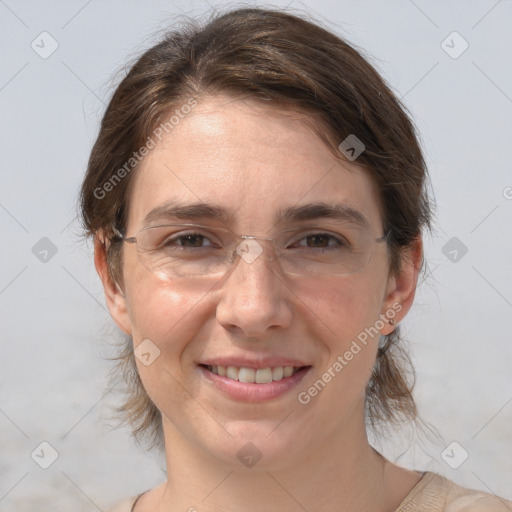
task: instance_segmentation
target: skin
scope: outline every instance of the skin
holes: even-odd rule
[[[353,340],[395,304],[402,305],[394,320],[400,322],[412,305],[422,256],[421,238],[409,248],[402,272],[394,277],[389,274],[389,255],[385,244],[377,244],[369,264],[356,275],[301,278],[285,276],[264,256],[249,264],[240,259],[222,279],[164,281],[141,265],[135,245],[124,244],[123,286],[113,286],[108,276],[104,252],[98,238],[95,254],[96,267],[104,285],[106,300],[113,319],[122,330],[133,337],[135,348],[146,338],[158,346],[161,355],[148,367],[136,360],[143,384],[163,416],[168,480],[142,496],[134,510],[185,511],[194,506],[199,511],[272,510],[295,511],[393,511],[421,478],[421,474],[398,467],[385,459],[369,445],[364,424],[364,391],[376,359],[378,336],[374,337],[308,405],[297,402],[297,393],[310,387],[350,346]],[[135,236],[149,210],[171,199],[190,202],[216,203],[231,213],[229,226],[238,233],[266,236],[275,235],[274,216],[279,208],[312,202],[344,202],[366,215],[375,238],[382,235],[382,220],[375,186],[362,167],[334,156],[306,123],[302,114],[282,111],[250,100],[238,100],[225,96],[210,96],[203,99],[143,161],[134,178],[127,229],[128,236]],[[293,357],[313,366],[298,388],[268,402],[253,404],[237,401],[225,395],[202,376],[197,364],[205,358],[241,354],[257,357],[264,354]],[[248,441],[254,444],[263,456],[254,467],[246,469],[236,454]],[[385,322],[379,333],[388,335],[395,327]]]

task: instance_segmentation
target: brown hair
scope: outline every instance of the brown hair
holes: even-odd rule
[[[404,259],[402,249],[410,247],[425,227],[431,229],[431,208],[426,186],[428,174],[415,131],[405,108],[366,59],[348,43],[313,21],[281,11],[258,8],[241,8],[215,16],[202,26],[193,20],[181,28],[167,33],[161,41],[138,58],[116,89],[103,117],[99,134],[92,150],[81,192],[81,211],[86,235],[96,237],[101,233],[106,237],[105,248],[112,280],[122,283],[121,244],[112,231],[114,226],[122,233],[127,215],[130,186],[138,162],[132,161],[134,153],[154,139],[155,128],[180,106],[207,95],[220,93],[260,100],[284,109],[307,112],[314,121],[317,131],[331,150],[340,158],[339,143],[352,133],[364,143],[365,149],[357,161],[376,183],[390,257],[390,274],[397,274]],[[397,327],[379,350],[374,370],[366,391],[367,422],[374,429],[388,422],[395,423],[416,421],[417,413],[412,393],[414,371]],[[131,340],[128,336],[118,357],[121,370],[128,384],[128,397],[118,410],[131,425],[136,439],[151,437],[153,446],[162,444],[161,415],[146,393],[136,370]]]

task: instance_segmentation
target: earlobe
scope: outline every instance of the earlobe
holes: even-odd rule
[[[97,272],[102,282],[103,286],[106,303],[110,313],[117,326],[126,334],[131,335],[131,324],[127,308],[125,294],[118,282],[115,282],[110,274],[106,254],[106,244],[100,236],[96,236],[94,243],[94,261]]]
[[[401,268],[398,275],[389,277],[387,292],[383,305],[383,309],[382,313],[386,319],[385,325],[380,331],[382,335],[387,335],[391,333],[399,322],[406,316],[412,305],[415,295],[418,277],[423,261],[423,249],[421,237],[419,235],[409,247],[403,251]]]

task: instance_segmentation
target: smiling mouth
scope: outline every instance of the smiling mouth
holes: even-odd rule
[[[251,383],[264,384],[283,380],[293,375],[304,367],[282,366],[261,368],[257,369],[244,367],[213,365],[200,365],[212,373],[228,379],[245,383]]]

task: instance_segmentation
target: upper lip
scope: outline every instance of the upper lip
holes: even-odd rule
[[[297,359],[273,356],[268,356],[257,358],[250,358],[239,356],[225,356],[221,357],[209,358],[199,362],[198,364],[209,366],[229,366],[251,368],[255,369],[264,368],[287,367],[285,366],[299,367],[310,366],[310,365]]]

